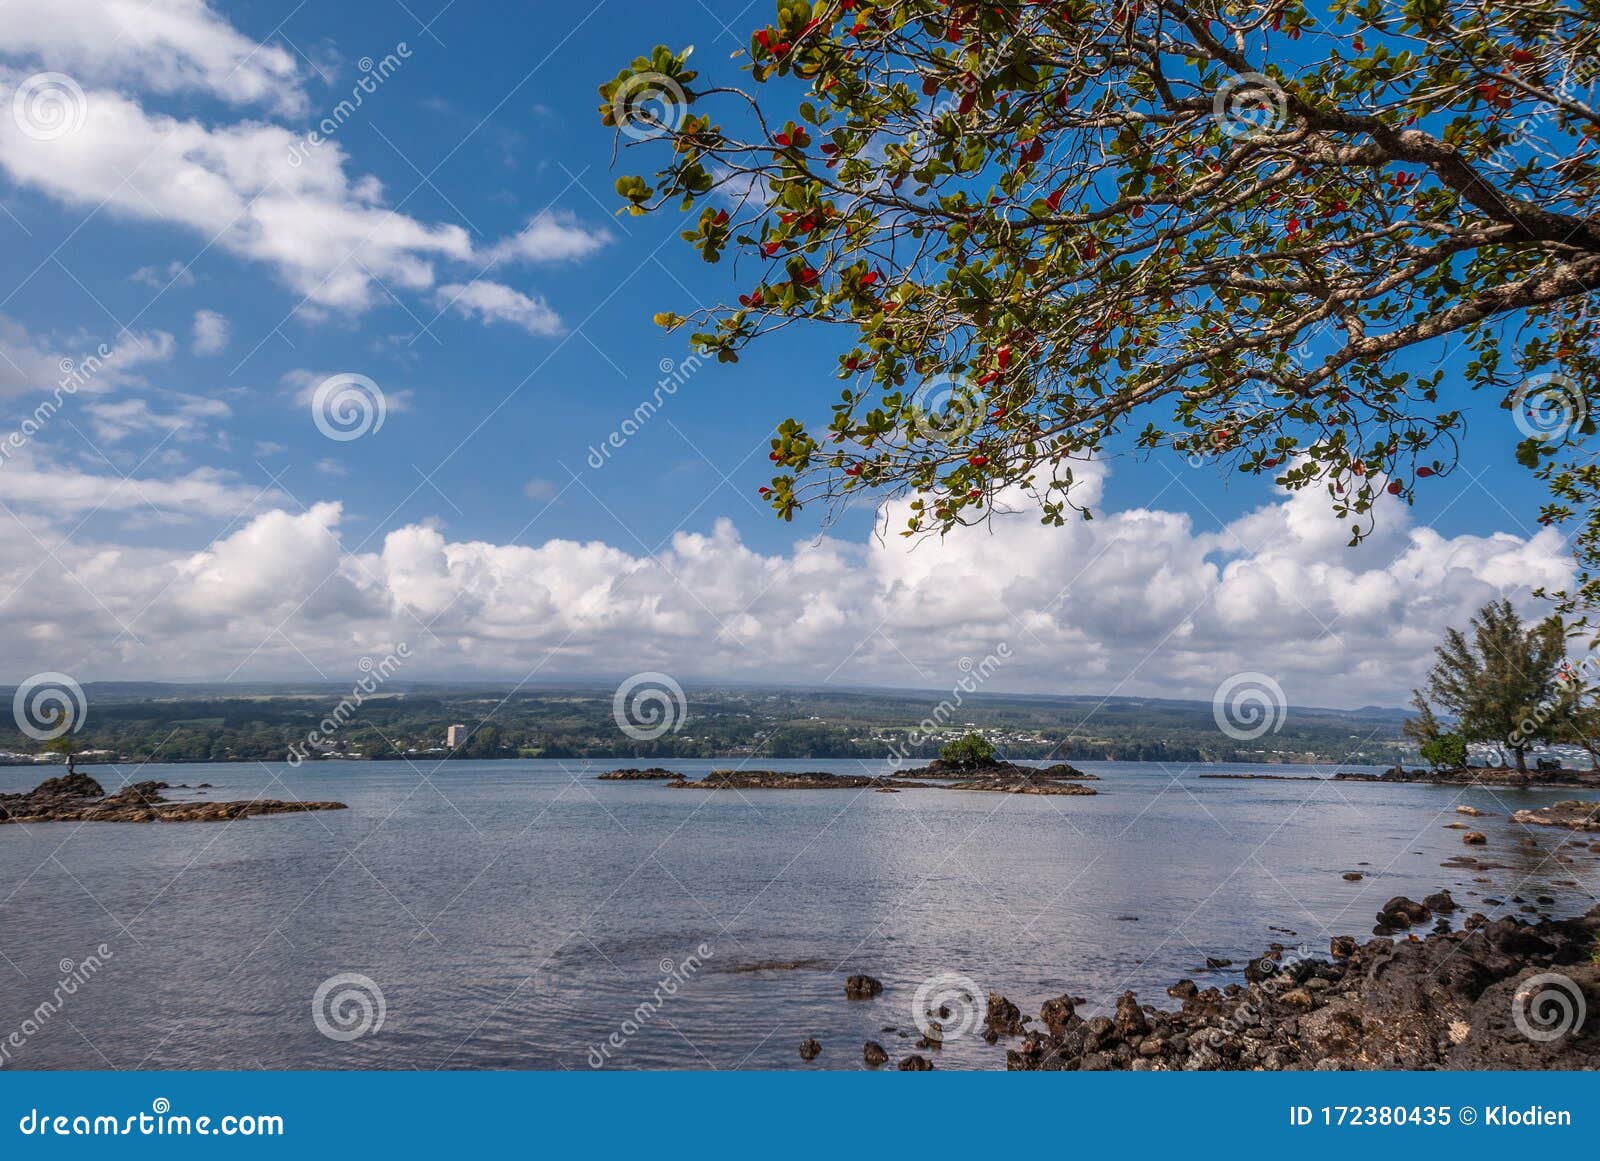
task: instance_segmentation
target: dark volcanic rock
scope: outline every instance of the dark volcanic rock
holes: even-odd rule
[[[97,781],[86,774],[76,773],[49,778],[40,783],[31,793],[34,798],[66,798],[105,797],[105,791]]]
[[[883,984],[878,979],[864,974],[856,974],[848,977],[844,986],[847,999],[867,999],[881,994],[883,990]]]
[[[1532,771],[1524,775],[1511,768],[1487,768],[1471,767],[1439,770],[1407,769],[1397,766],[1377,775],[1367,773],[1339,772],[1333,776],[1335,780],[1348,781],[1422,783],[1445,785],[1468,785],[1570,787],[1600,787],[1600,772],[1557,769]]]
[[[1094,777],[1089,775],[1061,775],[1003,764],[992,767],[981,767],[959,773],[939,773],[932,776],[945,780],[937,782],[911,780],[906,771],[889,777],[839,774],[816,771],[800,772],[726,769],[714,771],[697,780],[674,776],[666,784],[669,788],[761,790],[851,789],[898,790],[910,788],[960,790],[1053,795],[1094,795],[1096,790],[1071,779]]]
[[[1018,1006],[999,993],[990,993],[987,998],[987,1005],[984,1026],[994,1037],[1020,1035],[1025,1032],[1025,1020]]]
[[[1600,832],[1600,801],[1566,800],[1538,810],[1517,810],[1511,816],[1512,823],[1562,827],[1582,832]]]
[[[141,781],[127,786],[109,796],[95,780],[82,773],[47,779],[32,791],[21,794],[0,795],[0,823],[22,823],[70,821],[135,822],[227,821],[252,816],[291,812],[346,809],[343,803],[258,800],[238,802],[168,802],[159,791],[171,788],[167,782]]]
[[[1023,766],[999,760],[976,766],[960,766],[936,759],[925,766],[895,772],[895,778],[949,779],[966,780],[1002,777],[1055,780],[1098,780],[1098,776],[1078,769],[1064,762],[1044,767]]]
[[[806,1038],[799,1046],[799,1054],[802,1060],[810,1061],[816,1058],[821,1052],[821,1045],[815,1038]]]
[[[900,1060],[896,1068],[901,1071],[931,1071],[934,1067],[932,1063],[923,1056],[912,1054]]]
[[[1379,924],[1392,928],[1402,930],[1424,922],[1431,917],[1430,907],[1402,896],[1392,898],[1381,908],[1376,917]]]
[[[668,780],[682,778],[680,774],[658,767],[648,768],[627,768],[614,770],[602,773],[597,776],[597,780],[637,781],[642,780]]]
[[[677,774],[666,784],[669,788],[759,790],[783,790],[881,788],[889,785],[887,778],[837,774],[814,771],[800,772],[722,769],[714,771],[697,780],[688,780]],[[901,782],[900,786],[932,788],[930,783]]]
[[[882,1045],[874,1041],[868,1041],[864,1043],[863,1054],[864,1060],[867,1066],[876,1068],[887,1062],[888,1054]]]
[[[1040,1011],[1049,1032],[1032,1031],[1006,1056],[1012,1069],[1591,1069],[1600,1067],[1600,964],[1591,960],[1600,932],[1600,906],[1581,918],[1530,924],[1513,917],[1490,922],[1475,914],[1463,930],[1398,941],[1374,940],[1360,947],[1348,936],[1334,938],[1335,961],[1302,960],[1242,987],[1188,997],[1176,1013],[1142,1008],[1130,992],[1118,1000],[1115,1021],[1101,1017],[1085,1022],[1053,1000]],[[1394,914],[1414,914],[1421,905],[1401,898]]]

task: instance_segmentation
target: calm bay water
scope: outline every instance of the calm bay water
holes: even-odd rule
[[[1199,778],[1200,773],[1330,774],[1331,768],[1080,763],[1101,776],[1096,797],[1047,797],[908,790],[896,795],[834,791],[703,792],[593,779],[618,763],[510,761],[444,764],[194,765],[89,769],[108,789],[126,778],[215,784],[203,797],[340,799],[352,809],[213,824],[0,826],[0,1043],[50,997],[63,973],[106,944],[104,967],[11,1048],[6,1068],[588,1068],[599,1058],[609,1067],[799,1068],[798,1042],[813,1035],[824,1047],[813,1067],[860,1067],[862,1041],[876,1038],[896,1057],[913,1051],[912,997],[920,983],[948,973],[1004,993],[1028,1012],[1066,990],[1104,1011],[1128,987],[1157,1002],[1178,977],[1225,984],[1272,940],[1324,954],[1331,934],[1366,935],[1383,900],[1450,887],[1467,908],[1498,912],[1482,899],[1549,896],[1553,915],[1587,910],[1600,886],[1600,854],[1570,843],[1570,863],[1552,855],[1569,832],[1510,826],[1509,810],[1561,800],[1562,792]],[[356,972],[377,983],[386,1005],[382,1028],[349,1043],[326,1038],[313,1022],[312,997],[325,979]],[[940,1067],[1004,1067],[1004,1050],[967,1035],[934,1057]],[[1453,807],[1464,802],[1494,814],[1471,822],[1490,837],[1487,847],[1464,848]],[[887,990],[873,1001],[847,1002],[842,979],[857,970],[882,978]],[[878,763],[813,760],[759,763],[766,768],[880,772]],[[43,775],[34,768],[0,768],[0,790],[26,789]],[[1440,867],[1463,852],[1506,867],[1484,873]],[[692,776],[731,762],[663,762]],[[1207,955],[1235,960],[1229,971],[1203,973]]]

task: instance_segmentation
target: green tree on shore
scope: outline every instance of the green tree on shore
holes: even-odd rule
[[[1517,772],[1527,776],[1526,752],[1531,746],[1558,740],[1563,702],[1569,691],[1559,678],[1564,659],[1565,634],[1559,619],[1552,617],[1526,627],[1511,603],[1504,599],[1487,603],[1472,619],[1468,632],[1447,628],[1444,641],[1436,650],[1437,659],[1428,676],[1426,694],[1416,690],[1414,704],[1421,703],[1427,720],[1432,721],[1431,704],[1436,704],[1455,717],[1459,733],[1466,741],[1489,743],[1513,753]],[[1408,727],[1407,734],[1416,738],[1419,733]]]

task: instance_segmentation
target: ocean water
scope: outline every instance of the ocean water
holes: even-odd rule
[[[1032,1015],[1042,1000],[1068,991],[1104,1012],[1126,988],[1164,1005],[1169,982],[1229,983],[1271,941],[1324,954],[1332,934],[1367,936],[1385,899],[1449,888],[1469,910],[1516,911],[1515,895],[1559,916],[1588,909],[1600,887],[1600,854],[1566,831],[1511,826],[1509,811],[1572,796],[1561,792],[1202,778],[1209,772],[1327,776],[1333,768],[1080,763],[1100,776],[1097,797],[1041,797],[943,791],[695,791],[594,779],[620,762],[499,762],[180,765],[89,769],[107,788],[127,778],[215,784],[204,798],[337,798],[351,809],[208,824],[0,825],[0,1065],[11,1068],[859,1068],[869,1038],[898,1058],[914,1051],[916,994],[954,1001],[937,1067],[1003,1068],[1005,1051],[965,1032],[963,990],[1000,991]],[[869,1001],[846,1000],[842,981],[855,971],[881,978],[886,990]],[[807,760],[760,766],[879,773],[878,763]],[[36,768],[0,768],[0,790],[25,789],[42,776]],[[1449,822],[1468,821],[1490,837],[1486,847],[1466,848]],[[1485,872],[1441,867],[1464,852],[1501,866]],[[663,762],[691,776],[732,762]],[[806,1036],[824,1048],[810,1065],[796,1051]],[[94,955],[99,970],[56,996]],[[1453,811],[1464,802],[1493,814],[1466,821]],[[1234,960],[1230,969],[1204,971],[1207,956]]]

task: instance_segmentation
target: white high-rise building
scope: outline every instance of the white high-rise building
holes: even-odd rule
[[[454,750],[465,740],[466,728],[464,724],[451,724],[447,730],[447,747]]]

